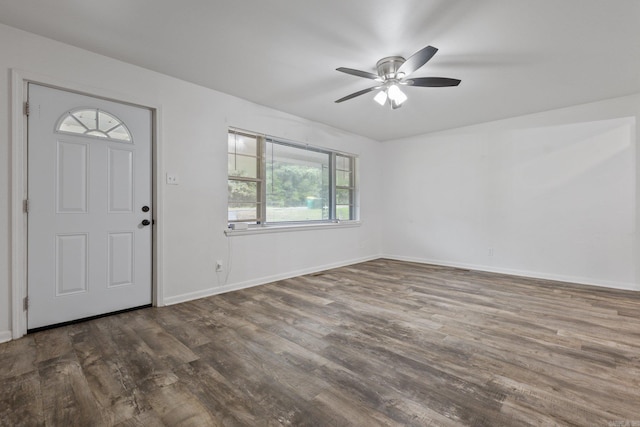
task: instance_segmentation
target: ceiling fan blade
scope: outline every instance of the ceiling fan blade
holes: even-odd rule
[[[402,82],[410,86],[427,87],[445,87],[456,86],[460,84],[461,80],[457,79],[440,77],[423,77],[419,78],[412,78]]]
[[[364,71],[348,68],[342,67],[340,67],[335,70],[355,76],[367,78],[375,80],[382,81],[381,77],[376,74]]]
[[[435,54],[438,50],[436,47],[428,46],[415,53],[404,62],[400,67],[397,72],[402,73],[406,76],[412,73],[421,67],[429,61]]]
[[[339,99],[334,102],[336,103],[340,103],[342,102],[356,97],[381,88],[380,86],[376,86],[374,87],[368,88],[351,94]]]

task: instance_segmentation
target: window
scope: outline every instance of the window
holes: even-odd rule
[[[336,155],[336,164],[335,168],[336,184],[336,218],[340,220],[353,220],[355,187],[354,166],[354,158],[349,156],[341,155]]]
[[[76,109],[67,113],[60,118],[56,127],[56,131],[61,133],[76,134],[91,136],[113,140],[121,142],[132,142],[131,134],[124,123],[111,114],[98,109]]]
[[[263,222],[262,207],[263,174],[262,149],[263,141],[259,136],[230,131],[228,139],[228,216],[229,222],[240,222],[259,223]]]
[[[355,199],[356,191],[355,156],[348,154],[277,139],[273,137],[254,134],[233,129],[228,132],[228,221],[258,224],[274,224],[347,221],[356,219],[356,208]]]

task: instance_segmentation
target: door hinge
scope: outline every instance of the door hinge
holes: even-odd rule
[[[27,295],[23,300],[23,307],[24,311],[27,311],[29,306],[29,298]]]
[[[27,199],[26,198],[23,202],[23,207],[24,213],[29,213],[29,200]]]
[[[29,116],[30,112],[30,108],[28,100],[27,102],[25,102],[24,110],[24,114],[27,116]]]

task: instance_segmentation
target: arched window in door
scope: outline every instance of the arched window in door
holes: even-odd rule
[[[97,109],[78,108],[68,112],[59,119],[56,126],[56,132],[79,135],[90,136],[122,142],[132,143],[132,139],[131,134],[123,122],[113,115],[104,111]]]

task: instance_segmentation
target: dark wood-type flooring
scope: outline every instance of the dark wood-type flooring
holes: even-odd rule
[[[636,293],[380,259],[168,307],[144,309],[41,332],[0,345],[0,425],[97,426],[430,426],[542,426],[567,425],[616,427],[640,425],[640,295]]]

